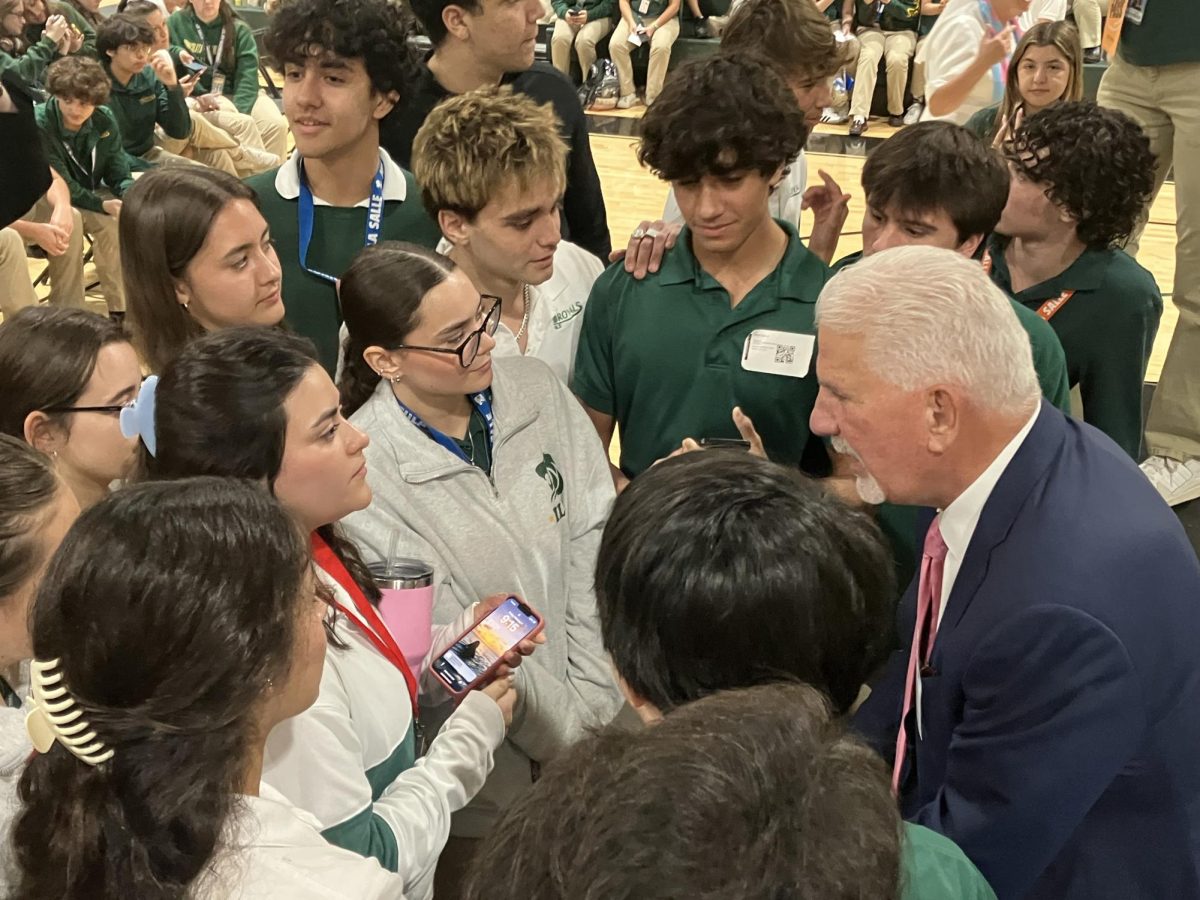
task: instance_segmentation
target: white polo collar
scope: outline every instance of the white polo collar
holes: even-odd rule
[[[407,196],[407,182],[404,169],[397,165],[383,148],[378,151],[384,168],[384,202],[404,202]],[[301,158],[299,151],[294,151],[278,170],[274,183],[275,188],[280,197],[287,200],[296,200],[299,196],[300,187],[299,174],[299,165]],[[314,195],[314,206],[327,206],[331,205],[319,197]],[[370,198],[365,198],[354,206],[367,208]]]

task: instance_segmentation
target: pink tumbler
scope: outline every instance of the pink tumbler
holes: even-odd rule
[[[381,616],[391,632],[412,671],[419,677],[425,657],[430,650],[434,588],[432,566],[419,560],[400,557],[391,561],[369,564],[369,570],[382,595],[379,606]]]

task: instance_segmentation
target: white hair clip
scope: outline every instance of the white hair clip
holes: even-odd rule
[[[26,729],[35,749],[40,753],[47,753],[56,740],[75,756],[89,765],[97,766],[112,758],[115,752],[107,748],[82,717],[83,713],[63,682],[63,676],[59,668],[60,659],[45,661],[34,659],[30,665],[31,694],[25,719]]]

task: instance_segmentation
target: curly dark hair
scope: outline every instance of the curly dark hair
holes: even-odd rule
[[[38,660],[60,660],[62,678],[92,729],[114,756],[98,766],[84,764],[59,743],[28,761],[18,788],[22,807],[11,833],[18,874],[13,896],[78,900],[105,897],[182,900],[219,850],[225,825],[244,786],[247,756],[256,740],[263,692],[289,672],[311,569],[307,541],[285,510],[259,485],[224,477],[122,488],[86,511],[67,534],[39,589],[31,615],[32,646]]]
[[[1045,196],[1068,211],[1076,221],[1077,236],[1086,246],[1104,249],[1121,243],[1131,234],[1153,195],[1155,158],[1148,139],[1138,124],[1125,113],[1086,100],[1055,104],[1025,120],[1004,149],[1005,156],[1031,180],[1046,186]]]
[[[111,80],[108,74],[96,59],[80,56],[69,56],[59,58],[46,69],[45,85],[46,91],[56,98],[71,99],[99,106],[107,103],[111,90]]]
[[[532,900],[658,900],[673,898],[761,900],[829,900],[836,897],[887,900],[900,896],[903,829],[882,759],[833,720],[816,690],[803,685],[776,684],[714,694],[672,712],[656,725],[631,733],[613,725],[546,764],[541,777],[506,814],[505,825],[483,840],[469,871],[464,900],[516,897]]]
[[[669,77],[661,94],[642,119],[642,135],[638,150],[638,160],[665,181],[695,181],[703,176],[755,171],[767,177],[798,155],[809,135],[804,116],[778,68],[755,56],[720,54],[684,65]]]
[[[309,58],[332,54],[347,59],[361,59],[375,91],[384,94],[397,91],[402,100],[408,97],[418,73],[418,62],[409,40],[414,31],[412,17],[402,4],[388,0],[287,0],[271,17],[264,44],[272,63],[281,70],[286,64],[303,65]]]

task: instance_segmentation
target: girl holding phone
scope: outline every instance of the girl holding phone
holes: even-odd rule
[[[402,881],[373,862],[327,844],[310,818],[260,781],[267,734],[317,699],[326,647],[324,623],[328,607],[315,590],[306,538],[262,486],[232,479],[202,478],[122,489],[87,511],[68,532],[41,585],[31,615],[33,661],[27,727],[37,750],[20,777],[21,806],[11,832],[16,896],[79,899],[103,897],[174,898],[188,896],[256,898],[402,898]],[[86,722],[85,739],[71,727]]]
[[[450,726],[418,764],[417,682],[374,606],[379,594],[353,546],[338,533],[336,522],[371,502],[364,456],[368,438],[342,418],[336,389],[305,339],[272,328],[234,328],[205,335],[192,342],[165,368],[155,390],[152,423],[139,415],[147,474],[156,480],[202,474],[251,479],[266,485],[310,537],[320,583],[336,609],[318,700],[312,707],[273,731],[267,744],[263,780],[317,820],[328,841],[374,859],[402,876],[408,898],[429,898],[434,863],[446,839],[451,814],[466,803],[482,785],[511,716],[515,696],[509,676],[520,655],[512,654],[490,685],[465,697],[449,718]],[[503,598],[494,598],[464,612],[451,627],[433,637],[432,646],[440,651]]]
[[[122,327],[89,311],[56,307],[28,307],[0,323],[0,432],[25,441],[51,459],[52,464],[84,509],[106,496],[112,483],[126,478],[136,460],[136,440],[123,435],[118,418],[123,408],[133,402],[142,379],[137,355]]]
[[[176,167],[148,171],[125,195],[119,226],[128,318],[141,354],[152,371],[161,372],[191,340],[207,332],[240,325],[278,325],[285,313],[281,291],[282,273],[266,221],[260,213],[255,192],[243,182],[223,172],[201,167]]]
[[[426,560],[437,574],[434,621],[454,622],[475,597],[504,591],[519,595],[543,615],[547,645],[520,670],[521,699],[509,738],[497,754],[495,771],[475,802],[456,818],[452,834],[463,840],[450,847],[438,886],[452,896],[453,872],[474,841],[494,826],[503,811],[530,786],[538,767],[584,734],[587,727],[610,720],[620,708],[620,697],[601,643],[591,580],[595,555],[614,492],[604,451],[580,404],[544,362],[532,357],[491,358],[500,310],[497,298],[481,296],[465,273],[446,257],[409,243],[383,242],[360,253],[342,277],[340,295],[347,331],[340,388],[344,410],[372,442],[365,450],[374,503],[347,517],[347,531],[372,559],[385,559],[397,534],[400,555]]]
[[[250,28],[237,16],[227,0],[190,0],[189,4],[175,11],[167,20],[170,44],[182,47],[199,62],[210,67],[199,75],[196,88],[198,108],[206,112],[226,108],[251,116],[258,126],[266,150],[282,160],[286,157],[288,129],[286,121],[276,104],[259,89],[259,59],[256,42]]]

